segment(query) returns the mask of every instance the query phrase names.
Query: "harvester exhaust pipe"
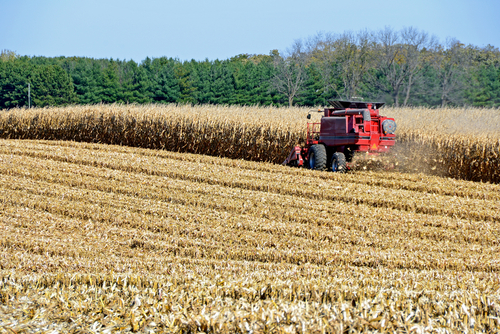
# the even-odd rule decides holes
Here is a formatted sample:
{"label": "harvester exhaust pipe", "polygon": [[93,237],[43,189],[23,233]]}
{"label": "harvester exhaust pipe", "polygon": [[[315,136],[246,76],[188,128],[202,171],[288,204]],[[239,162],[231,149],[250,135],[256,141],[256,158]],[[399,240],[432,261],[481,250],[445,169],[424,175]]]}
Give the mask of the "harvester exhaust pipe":
{"label": "harvester exhaust pipe", "polygon": [[340,115],[338,116],[347,115],[363,115],[364,122],[365,121],[371,121],[371,117],[370,112],[368,109],[354,109],[350,110],[344,110],[332,112],[330,115]]}

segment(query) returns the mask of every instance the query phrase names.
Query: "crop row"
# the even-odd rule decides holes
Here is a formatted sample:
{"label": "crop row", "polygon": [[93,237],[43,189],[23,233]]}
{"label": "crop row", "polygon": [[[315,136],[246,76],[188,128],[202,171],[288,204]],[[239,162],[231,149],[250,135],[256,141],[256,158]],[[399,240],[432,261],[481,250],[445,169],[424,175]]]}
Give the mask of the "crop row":
{"label": "crop row", "polygon": [[216,332],[290,332],[389,331],[393,332],[496,331],[500,328],[500,289],[498,251],[498,185],[480,183],[413,174],[362,172],[354,174],[336,174],[289,168],[271,164],[98,144],[0,140],[0,331],[30,332],[55,330],[61,332],[97,331]]}

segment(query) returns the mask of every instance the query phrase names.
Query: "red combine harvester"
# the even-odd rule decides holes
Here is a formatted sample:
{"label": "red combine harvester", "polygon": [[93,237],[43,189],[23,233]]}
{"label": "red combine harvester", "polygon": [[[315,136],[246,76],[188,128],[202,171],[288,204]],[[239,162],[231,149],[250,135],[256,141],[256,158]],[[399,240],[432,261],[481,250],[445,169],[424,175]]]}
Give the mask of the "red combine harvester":
{"label": "red combine harvester", "polygon": [[[295,146],[289,156],[282,164],[296,167],[305,166],[311,169],[322,170],[328,169],[337,172],[345,172],[350,168],[349,164],[352,160],[355,152],[365,152],[369,154],[376,154],[388,152],[395,143],[395,136],[396,124],[394,119],[379,115],[379,109],[385,103],[369,102],[335,101],[329,101],[331,107],[325,108],[320,123],[307,123],[307,141],[305,147]],[[311,119],[311,113],[306,118]]]}

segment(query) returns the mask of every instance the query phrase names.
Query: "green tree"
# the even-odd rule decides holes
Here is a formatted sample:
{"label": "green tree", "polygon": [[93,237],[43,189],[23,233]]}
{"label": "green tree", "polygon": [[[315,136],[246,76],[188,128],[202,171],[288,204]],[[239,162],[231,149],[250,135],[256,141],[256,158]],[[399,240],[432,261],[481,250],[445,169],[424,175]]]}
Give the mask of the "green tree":
{"label": "green tree", "polygon": [[119,91],[118,102],[129,103],[140,103],[140,104],[152,102],[151,94],[151,90],[150,90],[152,83],[148,70],[151,65],[151,59],[146,58],[139,67],[139,65],[135,61],[131,60],[127,62],[117,62],[117,68],[119,75]]}
{"label": "green tree", "polygon": [[271,80],[274,74],[274,67],[271,55],[241,55],[237,58],[231,58],[231,64],[235,88],[234,99],[234,103],[241,105],[263,105],[278,104],[282,98],[281,94],[276,94],[271,87]]}
{"label": "green tree", "polygon": [[47,65],[43,66],[35,67],[29,78],[31,82],[31,93],[33,105],[37,107],[67,105],[77,101],[77,97],[74,91],[73,83],[67,72],[58,65]]}
{"label": "green tree", "polygon": [[476,71],[476,84],[472,91],[472,104],[475,106],[496,107],[500,107],[500,67],[493,65],[483,65],[479,67]]}
{"label": "green tree", "polygon": [[21,60],[12,60],[8,61],[0,61],[0,107],[1,109],[25,106],[28,106],[28,89],[29,77],[33,70],[33,67],[28,62]]}
{"label": "green tree", "polygon": [[193,69],[197,63],[193,60],[194,61],[175,64],[174,69],[174,76],[177,81],[179,86],[180,95],[178,101],[181,103],[198,103],[197,96],[197,89],[195,83],[197,80],[197,76]]}
{"label": "green tree", "polygon": [[79,103],[84,104],[93,104],[100,103],[102,100],[99,95],[98,89],[101,76],[101,65],[96,60],[88,58],[74,58],[66,61],[66,67],[72,78],[76,95],[78,96]]}
{"label": "green tree", "polygon": [[198,103],[224,104],[234,104],[236,101],[233,72],[233,69],[228,61],[210,61],[206,60],[203,62],[197,64],[196,69],[198,80],[196,85],[198,94]]}
{"label": "green tree", "polygon": [[120,95],[120,88],[118,74],[118,65],[112,58],[104,67],[101,71],[99,76],[97,79],[96,94],[98,99],[103,103],[113,103],[119,101]]}
{"label": "green tree", "polygon": [[150,66],[147,68],[151,79],[150,91],[153,102],[162,103],[171,103],[180,102],[180,96],[181,96],[179,83],[175,75],[175,68],[176,64],[179,64],[179,61],[169,58],[162,57],[162,58],[153,59]]}
{"label": "green tree", "polygon": [[76,102],[77,99],[71,79],[67,72],[60,65],[33,65],[28,57],[22,57],[17,59],[0,62],[0,108],[9,108],[28,105],[28,83],[31,87],[31,105],[40,107],[47,106],[65,105]]}
{"label": "green tree", "polygon": [[304,92],[301,97],[298,98],[298,104],[303,105],[311,106],[322,105],[328,105],[328,100],[332,97],[327,93],[325,93],[323,84],[321,74],[316,63],[310,63],[310,65],[306,67],[307,73],[307,79],[304,88]]}

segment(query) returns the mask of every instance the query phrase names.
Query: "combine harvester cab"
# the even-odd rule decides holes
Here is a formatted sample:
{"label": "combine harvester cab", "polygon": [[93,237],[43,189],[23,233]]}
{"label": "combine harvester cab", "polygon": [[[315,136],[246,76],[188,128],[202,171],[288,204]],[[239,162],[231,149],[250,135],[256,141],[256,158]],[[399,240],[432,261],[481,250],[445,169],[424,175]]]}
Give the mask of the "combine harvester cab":
{"label": "combine harvester cab", "polygon": [[[395,143],[395,136],[396,124],[393,118],[384,117],[379,114],[379,109],[385,103],[369,102],[337,101],[328,101],[332,105],[319,112],[324,112],[320,123],[307,123],[307,139],[305,147],[295,146],[289,156],[282,164],[299,167],[303,166],[318,170],[331,170],[335,172],[344,172],[348,170],[355,152],[364,152],[371,155],[388,152]],[[312,116],[308,114],[308,120]]]}

